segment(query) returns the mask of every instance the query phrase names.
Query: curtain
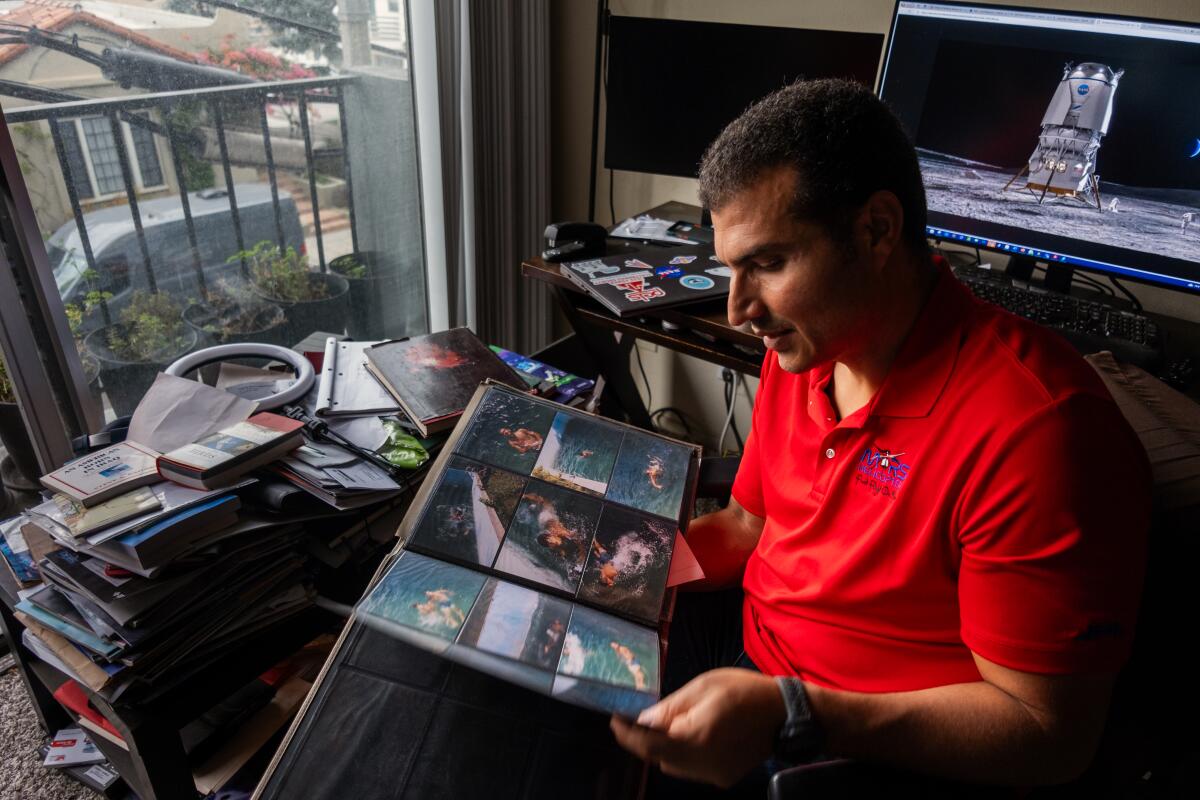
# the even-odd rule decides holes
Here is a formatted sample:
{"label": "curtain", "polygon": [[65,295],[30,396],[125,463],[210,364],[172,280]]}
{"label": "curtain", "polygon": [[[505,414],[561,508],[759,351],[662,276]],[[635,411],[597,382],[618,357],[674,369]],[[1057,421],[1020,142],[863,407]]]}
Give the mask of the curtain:
{"label": "curtain", "polygon": [[519,262],[543,250],[543,230],[550,221],[549,26],[549,0],[463,0],[436,3],[439,73],[438,78],[451,324],[472,324],[482,340],[528,354],[550,343],[553,311],[550,294],[542,284],[520,278]]}

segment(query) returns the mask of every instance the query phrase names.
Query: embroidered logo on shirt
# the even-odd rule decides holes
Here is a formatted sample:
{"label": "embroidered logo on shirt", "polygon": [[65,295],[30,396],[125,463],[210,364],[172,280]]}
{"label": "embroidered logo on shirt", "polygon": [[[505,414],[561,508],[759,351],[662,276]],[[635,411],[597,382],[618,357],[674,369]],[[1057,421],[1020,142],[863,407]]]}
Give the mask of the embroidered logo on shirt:
{"label": "embroidered logo on shirt", "polygon": [[860,458],[855,477],[856,483],[863,486],[874,494],[894,499],[911,471],[911,465],[907,460],[907,452],[869,446],[864,449]]}

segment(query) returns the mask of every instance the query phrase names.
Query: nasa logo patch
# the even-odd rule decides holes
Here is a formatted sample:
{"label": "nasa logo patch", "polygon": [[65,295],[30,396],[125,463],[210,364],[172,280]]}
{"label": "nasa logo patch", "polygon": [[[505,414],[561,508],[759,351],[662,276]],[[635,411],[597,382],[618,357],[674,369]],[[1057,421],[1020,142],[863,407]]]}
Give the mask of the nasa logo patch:
{"label": "nasa logo patch", "polygon": [[1087,95],[1091,88],[1086,84],[1080,84],[1077,90],[1077,93],[1082,96],[1083,95]]}
{"label": "nasa logo patch", "polygon": [[655,275],[661,278],[677,278],[682,274],[682,270],[679,267],[665,266],[664,267],[660,267],[655,270]]}

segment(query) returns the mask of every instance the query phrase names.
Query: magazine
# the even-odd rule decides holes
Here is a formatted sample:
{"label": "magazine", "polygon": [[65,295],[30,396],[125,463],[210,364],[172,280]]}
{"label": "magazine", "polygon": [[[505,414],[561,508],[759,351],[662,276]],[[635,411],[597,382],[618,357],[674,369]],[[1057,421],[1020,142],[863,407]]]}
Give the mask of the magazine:
{"label": "magazine", "polygon": [[399,554],[357,608],[363,622],[449,658],[513,682],[585,707],[632,716],[659,699],[662,648],[657,628],[665,613],[668,579],[677,532],[686,528],[694,496],[701,448],[526,395],[497,384],[480,386],[401,525]]}

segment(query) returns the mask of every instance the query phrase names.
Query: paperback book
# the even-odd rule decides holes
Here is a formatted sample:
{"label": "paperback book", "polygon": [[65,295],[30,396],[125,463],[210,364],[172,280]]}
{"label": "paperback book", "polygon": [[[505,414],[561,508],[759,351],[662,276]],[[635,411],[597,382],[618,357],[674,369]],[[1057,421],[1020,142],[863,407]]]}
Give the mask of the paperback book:
{"label": "paperback book", "polygon": [[158,457],[158,472],[164,478],[194,489],[212,489],[229,486],[252,469],[280,458],[303,444],[303,422],[268,412],[261,412],[243,421]]}
{"label": "paperback book", "polygon": [[396,400],[424,437],[453,427],[481,382],[491,380],[519,389],[526,388],[522,378],[466,328],[455,328],[422,336],[384,342],[364,349],[367,368]]}
{"label": "paperback book", "polygon": [[46,488],[66,495],[86,507],[91,507],[117,495],[158,480],[154,463],[159,455],[156,451],[132,441],[124,441],[82,457],[42,477],[41,482]]}
{"label": "paperback book", "polygon": [[668,580],[677,532],[686,528],[693,500],[701,448],[538,399],[498,385],[481,386],[400,526],[403,549],[358,607],[364,622],[456,661],[577,705],[632,717],[659,697],[662,648],[657,628],[664,615]]}

